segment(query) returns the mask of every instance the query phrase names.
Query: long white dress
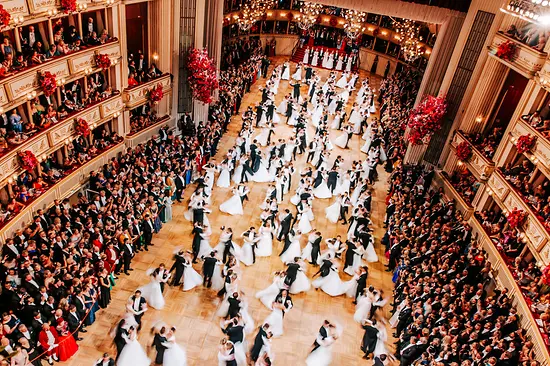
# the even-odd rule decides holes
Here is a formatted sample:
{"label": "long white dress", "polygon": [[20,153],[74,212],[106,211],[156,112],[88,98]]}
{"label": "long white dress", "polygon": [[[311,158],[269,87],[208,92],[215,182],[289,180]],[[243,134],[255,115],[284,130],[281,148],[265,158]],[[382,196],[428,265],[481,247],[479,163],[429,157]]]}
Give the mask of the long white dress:
{"label": "long white dress", "polygon": [[263,158],[256,173],[252,176],[251,180],[258,183],[272,182],[274,180],[273,176],[271,176],[267,168],[266,167],[267,164],[264,163],[264,159]]}
{"label": "long white dress", "polygon": [[255,297],[259,299],[268,309],[272,309],[273,302],[274,302],[281,289],[285,288],[284,282],[285,278],[281,276],[276,276],[273,280],[272,284],[265,289],[260,291],[256,293]]}
{"label": "long white dress", "polygon": [[198,273],[194,270],[191,263],[184,263],[183,286],[183,291],[187,291],[192,289],[197,286],[198,286],[203,283],[203,277]]}
{"label": "long white dress", "polygon": [[168,348],[164,351],[163,366],[187,366],[187,359],[185,350],[177,344],[174,335],[167,340],[169,341],[165,344]]}
{"label": "long white dress", "polygon": [[317,348],[317,349],[310,353],[306,359],[306,366],[327,366],[331,365],[332,359],[332,346],[335,340],[331,337],[329,337],[324,339],[324,340],[320,342],[321,346]]}
{"label": "long white dress", "polygon": [[309,49],[306,49],[302,62],[305,64],[308,64],[309,58]]}
{"label": "long white dress", "polygon": [[278,308],[274,308],[269,316],[265,319],[264,324],[267,323],[271,326],[269,328],[272,333],[273,337],[278,337],[282,335],[283,335],[283,314],[282,310]]}
{"label": "long white dress", "polygon": [[389,353],[386,347],[385,343],[387,340],[387,331],[385,325],[380,322],[379,321],[376,325],[377,330],[378,328],[378,333],[377,337],[378,337],[374,352],[373,351],[373,356],[376,357],[380,355],[384,354],[388,355]]}
{"label": "long white dress", "polygon": [[315,51],[313,55],[312,61],[311,64],[313,66],[317,66],[318,62],[319,51]]}
{"label": "long white dress", "polygon": [[340,207],[341,209],[340,199],[337,199],[335,203],[325,209],[325,215],[328,220],[332,223],[337,223],[340,215]]}
{"label": "long white dress", "polygon": [[345,128],[343,133],[338,137],[334,140],[334,144],[339,147],[343,149],[345,149],[347,146],[349,140],[349,136],[347,131]]}
{"label": "long white dress", "polygon": [[347,73],[343,73],[340,79],[337,81],[336,86],[340,88],[345,88],[348,82],[348,77]]}
{"label": "long white dress", "polygon": [[256,256],[261,257],[266,257],[271,256],[272,252],[272,235],[273,229],[263,226],[260,229],[260,233],[261,237],[259,243],[258,241],[256,252]]}
{"label": "long white dress", "polygon": [[332,197],[332,193],[328,187],[326,180],[323,180],[323,181],[318,187],[313,189],[313,194],[316,198],[323,199],[327,199]]}
{"label": "long white dress", "polygon": [[121,353],[117,361],[117,366],[150,366],[151,362],[143,348],[138,341],[136,333],[128,340]]}
{"label": "long white dress", "polygon": [[292,76],[292,80],[293,79],[297,81],[301,81],[302,77],[301,75],[302,73],[302,67],[300,66],[298,66],[295,72]]}
{"label": "long white dress", "polygon": [[311,209],[308,205],[302,212],[300,219],[298,223],[298,230],[304,234],[305,234],[309,233],[312,229],[311,222],[311,218],[310,213],[312,213]]}
{"label": "long white dress", "polygon": [[283,74],[282,75],[281,79],[284,80],[289,80],[290,78],[290,65],[288,63],[284,63],[285,69]]}
{"label": "long white dress", "polygon": [[306,292],[311,288],[311,284],[308,277],[306,275],[301,269],[297,273],[295,281],[294,281],[289,289],[289,293],[294,294],[298,294],[302,292]]}
{"label": "long white dress", "polygon": [[290,245],[285,252],[281,254],[280,258],[282,262],[286,264],[286,263],[293,262],[295,257],[299,257],[301,256],[301,252],[300,237],[302,236],[295,236],[291,239],[291,243]]}
{"label": "long white dress", "polygon": [[220,169],[221,169],[220,175],[218,177],[216,184],[217,187],[224,188],[228,188],[230,185],[230,171],[228,166],[226,165],[221,165]]}
{"label": "long white dress", "polygon": [[149,284],[142,286],[137,290],[141,291],[143,297],[146,299],[148,306],[159,310],[164,308],[165,302],[162,292],[159,280],[155,276],[151,276],[151,280]]}
{"label": "long white dress", "polygon": [[373,241],[371,236],[371,240],[367,246],[367,247],[363,256],[367,262],[374,263],[374,262],[378,262],[378,257],[373,245]]}
{"label": "long white dress", "polygon": [[225,280],[222,275],[221,266],[222,268],[223,264],[221,261],[217,262],[215,267],[214,270],[212,278],[212,284],[211,288],[215,291],[219,291],[223,288],[225,284]]}
{"label": "long white dress", "polygon": [[238,193],[234,193],[234,195],[228,200],[221,204],[219,208],[221,212],[223,212],[232,215],[242,215],[243,213],[243,208],[240,196]]}
{"label": "long white dress", "polygon": [[372,300],[371,296],[367,295],[368,296],[360,296],[360,297],[357,302],[356,309],[354,315],[354,320],[359,323],[363,323],[362,322],[369,314],[371,310],[372,304]]}
{"label": "long white dress", "polygon": [[247,266],[251,266],[253,263],[254,256],[253,252],[252,243],[246,240],[245,240],[241,249],[241,255],[239,258],[240,261]]}
{"label": "long white dress", "polygon": [[332,267],[329,274],[325,277],[320,277],[314,280],[312,284],[315,288],[319,288],[323,291],[329,295],[334,297],[346,294],[349,290],[356,282],[354,279],[344,282],[340,278],[337,269]]}

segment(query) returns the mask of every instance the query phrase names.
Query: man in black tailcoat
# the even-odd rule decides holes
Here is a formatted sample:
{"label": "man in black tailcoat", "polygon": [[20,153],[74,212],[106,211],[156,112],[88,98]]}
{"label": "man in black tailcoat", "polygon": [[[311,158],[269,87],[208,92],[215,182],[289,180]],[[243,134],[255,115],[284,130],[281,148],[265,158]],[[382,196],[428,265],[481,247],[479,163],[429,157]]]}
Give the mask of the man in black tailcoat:
{"label": "man in black tailcoat", "polygon": [[116,333],[114,338],[114,342],[116,347],[117,352],[116,359],[114,360],[118,360],[119,357],[122,350],[126,344],[126,340],[123,338],[128,336],[128,332],[127,331],[124,327],[126,322],[125,319],[121,319],[117,326]]}
{"label": "man in black tailcoat", "polygon": [[[289,209],[285,209],[284,211],[285,215],[280,224],[281,228],[279,234],[277,238],[280,241],[287,238],[288,234],[289,234],[293,217]],[[283,249],[283,253],[285,250],[287,249]]]}
{"label": "man in black tailcoat", "polygon": [[378,338],[378,330],[375,326],[376,324],[376,320],[365,320],[362,327],[365,331],[365,333],[362,340],[361,349],[365,354],[363,357],[364,359],[368,359],[370,354],[374,352]]}
{"label": "man in black tailcoat", "polygon": [[209,257],[204,257],[203,255],[203,273],[204,277],[203,284],[206,284],[206,288],[210,288],[212,284],[212,278],[215,268],[217,261],[216,257],[215,256],[215,251],[212,251]]}
{"label": "man in black tailcoat", "polygon": [[250,353],[250,357],[252,361],[256,362],[259,357],[261,350],[264,345],[264,338],[268,339],[269,338],[268,333],[269,335],[269,325],[270,324],[266,323],[259,328],[257,333],[255,337],[253,346],[251,349]]}
{"label": "man in black tailcoat", "polygon": [[174,257],[175,261],[171,268],[170,269],[170,273],[174,271],[175,269],[175,273],[171,283],[171,286],[180,286],[183,275],[185,266],[184,267],[185,259],[183,256],[184,252],[185,251],[181,250],[177,253],[176,253]]}
{"label": "man in black tailcoat", "polygon": [[327,185],[331,192],[333,194],[337,184],[339,174],[335,167],[328,173],[328,176]]}
{"label": "man in black tailcoat", "polygon": [[162,327],[159,332],[155,334],[153,342],[153,346],[155,347],[157,353],[155,359],[155,363],[158,365],[162,365],[164,360],[164,353],[167,348],[167,347],[163,344],[167,342],[166,333],[166,328]]}

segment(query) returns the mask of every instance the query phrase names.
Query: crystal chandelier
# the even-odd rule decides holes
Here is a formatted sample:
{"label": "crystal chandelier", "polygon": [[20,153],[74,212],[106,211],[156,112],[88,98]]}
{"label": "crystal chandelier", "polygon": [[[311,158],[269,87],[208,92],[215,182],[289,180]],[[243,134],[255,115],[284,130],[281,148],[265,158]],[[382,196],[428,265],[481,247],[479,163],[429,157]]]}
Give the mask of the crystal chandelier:
{"label": "crystal chandelier", "polygon": [[323,9],[323,5],[318,3],[314,3],[303,1],[300,8],[301,14],[297,19],[298,26],[305,31],[315,24],[318,17]]}
{"label": "crystal chandelier", "polygon": [[361,12],[354,10],[345,10],[343,15],[346,21],[344,25],[344,29],[348,38],[354,40],[363,32],[365,28],[363,24],[366,20],[366,12]]}
{"label": "crystal chandelier", "polygon": [[413,62],[421,56],[424,52],[420,44],[421,38],[419,35],[420,26],[413,21],[409,19],[404,19],[401,21],[394,21],[395,30],[399,34],[399,38],[402,52],[405,60],[409,62]]}
{"label": "crystal chandelier", "polygon": [[238,24],[240,29],[244,32],[248,32],[258,19],[257,13],[252,9],[250,7],[247,3],[241,7],[241,13],[237,21]]}
{"label": "crystal chandelier", "polygon": [[550,1],[546,0],[506,0],[504,6],[499,9],[503,12],[530,22],[539,22],[544,19],[544,14],[547,14],[550,9]]}

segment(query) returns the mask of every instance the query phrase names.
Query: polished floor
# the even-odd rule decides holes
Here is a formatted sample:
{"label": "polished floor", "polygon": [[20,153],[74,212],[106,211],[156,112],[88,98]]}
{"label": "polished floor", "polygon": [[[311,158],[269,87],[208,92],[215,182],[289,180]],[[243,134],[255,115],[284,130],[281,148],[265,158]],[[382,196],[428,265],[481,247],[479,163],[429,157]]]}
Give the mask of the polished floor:
{"label": "polished floor", "polygon": [[[345,331],[333,349],[333,365],[371,365],[373,360],[365,361],[359,348],[363,333],[361,327],[353,321],[354,306],[351,299],[344,296],[335,298],[312,288],[309,292],[293,296],[294,307],[284,317],[284,335],[272,342],[275,365],[305,365],[305,359],[325,317],[342,325]],[[105,352],[115,353],[110,333],[124,312],[126,301],[136,288],[148,282],[147,269],[156,267],[162,262],[171,267],[174,249],[181,246],[190,249],[192,240],[191,231],[193,226],[183,216],[187,204],[175,204],[173,208],[173,220],[163,226],[162,231],[153,238],[154,246],[147,252],[141,252],[133,260],[134,272],[129,276],[122,275],[113,291],[113,301],[108,308],[97,313],[97,320],[84,336],[84,340],[79,342],[80,350],[66,365],[91,365]],[[201,287],[184,293],[180,288],[167,288],[164,294],[167,305],[162,311],[150,309],[143,318],[143,329],[138,338],[144,347],[152,343],[152,336],[149,331],[150,326],[160,320],[177,327],[177,340],[187,351],[188,365],[217,366],[217,346],[223,336],[215,312],[221,301],[212,290]],[[243,216],[229,216],[219,211],[218,206],[232,195],[229,189],[214,188],[211,213],[209,219],[213,229],[211,244],[216,245],[221,225],[232,227],[236,238],[251,225],[259,226],[260,205],[264,197],[267,184],[251,183],[249,201],[245,203]],[[285,268],[277,255],[281,249],[281,243],[274,241],[274,256],[267,258],[259,258],[252,267],[244,267],[241,287],[249,301],[249,311],[257,325],[271,313],[253,295],[271,284],[273,272]],[[382,226],[385,210],[386,185],[387,175],[379,166],[380,180],[372,187],[373,193],[372,217],[375,239],[375,247],[381,261],[369,264],[370,274],[367,283],[383,290],[387,296],[391,296],[392,286],[390,273],[384,272],[384,251],[380,243],[384,230]],[[340,234],[345,237],[347,226],[329,223],[323,210],[334,201],[316,199],[313,204],[315,217],[314,226],[327,238]],[[333,149],[330,158],[331,163],[338,155],[344,156],[346,168],[355,160],[363,159],[367,156],[359,151],[363,141],[359,136],[354,136],[349,150]],[[241,125],[241,117],[234,117],[228,132],[220,144],[219,157],[232,147]],[[243,101],[241,110],[261,99],[261,92],[257,89],[265,84],[265,79],[260,79]],[[276,101],[277,105],[291,89],[286,81],[281,81]],[[292,130],[284,125],[279,125],[274,133],[276,138],[291,136]],[[299,172],[305,165],[305,156],[300,156],[295,164]],[[378,91],[381,78],[370,76],[372,86]],[[288,201],[292,194],[288,194],[279,209],[292,205]],[[282,57],[274,58],[270,69],[284,61]],[[323,81],[328,75],[329,71],[318,69]],[[317,270],[309,265],[308,274],[310,278]],[[389,319],[387,305],[380,313]],[[370,75],[362,70],[359,82]],[[331,131],[332,140],[341,134],[337,131]],[[354,97],[352,93],[348,107],[348,114]],[[299,179],[293,179],[293,192]],[[154,350],[148,349],[150,357],[154,358]],[[390,329],[389,348],[393,349]],[[302,94],[308,93],[305,84],[302,88]],[[344,280],[350,279],[348,275],[340,274]],[[200,264],[195,266],[196,271],[201,271]],[[247,337],[249,341],[254,338],[252,334]],[[186,191],[187,198],[192,189]],[[302,246],[307,241],[304,236]]]}

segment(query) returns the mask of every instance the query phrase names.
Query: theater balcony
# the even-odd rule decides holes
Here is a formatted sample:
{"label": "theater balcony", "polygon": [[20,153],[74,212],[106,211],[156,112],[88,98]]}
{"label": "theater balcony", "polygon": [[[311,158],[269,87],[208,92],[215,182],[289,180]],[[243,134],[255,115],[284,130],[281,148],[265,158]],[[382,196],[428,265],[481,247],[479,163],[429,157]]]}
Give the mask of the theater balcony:
{"label": "theater balcony", "polygon": [[477,180],[482,181],[486,181],[494,170],[495,166],[494,162],[486,156],[473,144],[465,133],[457,130],[451,142],[451,150],[455,153],[458,146],[462,143],[467,143],[470,147],[472,153],[471,157],[467,160],[463,162],[468,168],[471,173],[475,176]]}
{"label": "theater balcony", "polygon": [[[544,52],[521,42],[516,38],[515,38],[501,31],[496,33],[489,50],[490,56],[495,58],[499,61],[526,77],[530,78],[534,77],[537,72],[542,69],[548,55]],[[503,49],[507,47],[514,50],[509,52],[509,57]]]}

